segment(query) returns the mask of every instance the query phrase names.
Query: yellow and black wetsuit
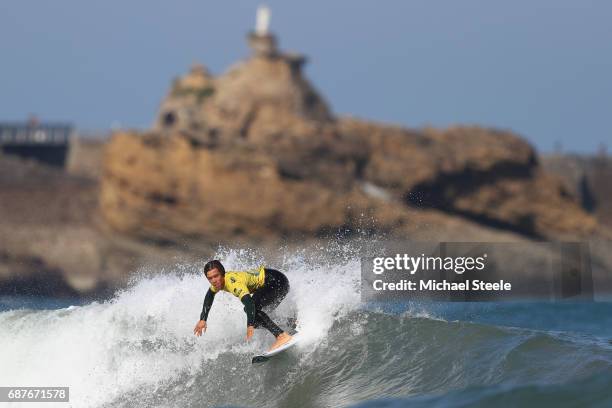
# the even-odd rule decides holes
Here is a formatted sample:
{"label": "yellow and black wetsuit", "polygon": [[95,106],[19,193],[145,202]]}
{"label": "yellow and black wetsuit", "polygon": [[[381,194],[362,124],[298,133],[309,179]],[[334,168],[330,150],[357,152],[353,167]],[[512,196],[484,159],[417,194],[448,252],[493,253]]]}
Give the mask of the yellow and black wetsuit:
{"label": "yellow and black wetsuit", "polygon": [[[269,317],[262,309],[266,307],[272,310],[278,306],[287,294],[289,290],[289,282],[286,276],[279,271],[262,267],[247,271],[229,271],[225,273],[225,282],[223,290],[230,293],[239,298],[244,305],[244,309],[247,315],[247,326],[264,327],[270,331],[275,337],[284,332]],[[211,286],[205,297],[200,319],[206,321],[217,290]]]}

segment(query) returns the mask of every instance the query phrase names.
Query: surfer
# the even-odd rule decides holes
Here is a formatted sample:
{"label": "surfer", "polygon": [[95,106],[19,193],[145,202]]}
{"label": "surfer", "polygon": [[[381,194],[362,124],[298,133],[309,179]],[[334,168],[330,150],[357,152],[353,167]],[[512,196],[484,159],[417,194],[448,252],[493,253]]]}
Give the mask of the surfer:
{"label": "surfer", "polygon": [[248,271],[227,271],[219,260],[211,260],[204,267],[204,274],[210,283],[210,287],[205,296],[199,320],[194,329],[194,335],[199,336],[206,331],[207,325],[206,321],[216,293],[222,290],[231,293],[240,299],[243,304],[247,317],[247,341],[252,337],[255,328],[264,327],[274,335],[277,340],[271,345],[270,350],[277,348],[291,340],[292,336],[277,326],[261,308],[265,307],[269,310],[275,309],[285,297],[289,290],[289,282],[286,276],[277,270],[261,267]]}

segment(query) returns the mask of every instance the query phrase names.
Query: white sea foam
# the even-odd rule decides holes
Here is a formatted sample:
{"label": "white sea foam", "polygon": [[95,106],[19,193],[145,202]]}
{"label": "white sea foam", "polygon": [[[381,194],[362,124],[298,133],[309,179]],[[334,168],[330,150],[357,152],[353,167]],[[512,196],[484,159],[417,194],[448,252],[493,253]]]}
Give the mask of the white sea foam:
{"label": "white sea foam", "polygon": [[[143,274],[136,277],[128,288],[119,292],[109,301],[56,310],[34,311],[17,310],[0,313],[0,383],[4,386],[69,386],[71,405],[77,407],[99,406],[143,387],[151,389],[170,383],[180,375],[195,376],[201,372],[203,364],[225,352],[246,354],[244,363],[249,365],[248,356],[267,347],[273,339],[265,330],[257,330],[253,342],[245,343],[245,315],[238,299],[226,293],[216,297],[208,321],[208,331],[201,337],[195,337],[192,332],[198,318],[208,283],[196,266],[182,265],[163,273]],[[280,306],[277,314],[287,316],[297,314],[302,339],[301,350],[312,350],[324,339],[334,320],[359,306],[359,259],[349,255],[332,263],[312,262],[302,253],[287,254],[281,265],[269,265],[284,272],[290,280],[291,290],[288,297]],[[230,271],[248,268],[263,261],[255,251],[225,250],[216,255]]]}

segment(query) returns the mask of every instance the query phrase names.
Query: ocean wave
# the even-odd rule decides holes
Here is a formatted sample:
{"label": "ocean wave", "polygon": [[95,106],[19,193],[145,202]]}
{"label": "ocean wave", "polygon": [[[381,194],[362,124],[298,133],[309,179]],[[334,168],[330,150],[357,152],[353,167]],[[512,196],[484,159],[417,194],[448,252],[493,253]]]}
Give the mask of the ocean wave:
{"label": "ocean wave", "polygon": [[[508,326],[486,322],[451,319],[430,304],[410,304],[391,312],[361,303],[359,294],[360,260],[353,254],[335,257],[333,261],[313,262],[303,253],[291,253],[278,267],[288,275],[292,286],[289,297],[279,308],[276,317],[297,315],[302,341],[295,348],[262,365],[251,365],[251,356],[269,346],[272,336],[258,329],[252,341],[245,342],[245,318],[241,303],[227,293],[217,297],[210,314],[208,331],[200,338],[192,334],[208,284],[196,266],[185,266],[162,273],[140,275],[108,301],[54,310],[13,310],[0,313],[0,383],[4,386],[69,386],[72,407],[188,407],[192,406],[307,407],[347,406],[365,401],[366,406],[398,406],[426,401],[444,406],[457,399],[481,402],[513,390],[523,390],[525,401],[540,392],[555,394],[559,384],[580,384],[612,369],[612,347],[607,339],[582,333]],[[228,269],[240,269],[261,261],[256,252],[228,251],[220,254]],[[535,305],[530,313],[541,313]]]}

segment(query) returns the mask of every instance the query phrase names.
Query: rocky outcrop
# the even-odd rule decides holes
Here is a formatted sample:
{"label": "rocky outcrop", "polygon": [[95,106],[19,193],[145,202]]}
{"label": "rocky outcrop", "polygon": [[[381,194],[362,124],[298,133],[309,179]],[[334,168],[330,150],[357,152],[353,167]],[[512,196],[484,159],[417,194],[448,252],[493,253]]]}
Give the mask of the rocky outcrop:
{"label": "rocky outcrop", "polygon": [[62,170],[34,162],[4,156],[0,161],[0,262],[0,292],[46,295],[53,293],[64,295],[90,291],[99,285],[100,260],[95,236],[86,226],[95,217],[97,205],[97,184],[91,180],[67,175]]}
{"label": "rocky outcrop", "polygon": [[[188,136],[179,133],[168,137],[164,135],[119,133],[115,135],[106,152],[105,171],[101,193],[101,208],[106,220],[116,229],[123,232],[144,237],[175,241],[184,236],[215,237],[221,240],[240,238],[263,239],[276,236],[301,235],[316,236],[328,230],[352,224],[352,220],[365,210],[358,203],[366,198],[353,183],[338,190],[323,186],[328,182],[298,174],[288,176],[283,168],[284,159],[275,157],[261,150],[244,146],[221,148],[215,150],[193,147]],[[353,208],[346,207],[353,202]]]}
{"label": "rocky outcrop", "polygon": [[559,177],[563,180],[565,186],[572,195],[578,198],[583,209],[596,217],[599,222],[612,228],[612,185],[610,181],[612,177],[612,160],[604,151],[595,156],[565,155],[548,155],[543,157],[542,164],[546,171]]}
{"label": "rocky outcrop", "polygon": [[[287,133],[283,144],[240,144],[212,149],[192,145],[189,134],[116,134],[108,147],[101,197],[101,207],[106,220],[115,228],[125,233],[174,241],[183,236],[221,237],[225,239],[302,235],[319,236],[326,231],[367,228],[377,231],[407,232],[400,227],[415,221],[415,209],[433,209],[460,216],[485,225],[517,232],[531,237],[587,236],[596,230],[596,221],[581,209],[573,196],[566,191],[560,181],[544,173],[537,165],[534,153],[529,146],[512,135],[469,129],[453,129],[435,134],[397,129],[379,129],[378,133],[372,131],[369,124],[341,121],[340,126],[327,128],[327,135]],[[383,191],[383,196],[374,197],[363,188],[366,183]],[[392,221],[387,219],[388,211],[396,214]],[[453,147],[454,139],[464,141],[465,150],[458,141]],[[470,144],[487,147],[471,149]]]}
{"label": "rocky outcrop", "polygon": [[402,235],[415,219],[415,209],[439,211],[490,227],[503,229],[534,238],[588,237],[598,229],[596,220],[581,208],[577,199],[560,180],[544,172],[532,147],[521,138],[509,132],[472,127],[414,130],[387,126],[354,119],[335,117],[301,72],[303,58],[279,52],[270,37],[252,35],[249,40],[256,45],[253,57],[231,68],[223,75],[214,78],[203,66],[197,66],[185,77],[177,79],[162,106],[156,127],[145,134],[120,132],[113,137],[106,152],[100,204],[103,216],[112,228],[129,235],[174,242],[185,237],[229,239],[267,237],[319,236],[327,231],[368,229],[374,232],[389,231]]}
{"label": "rocky outcrop", "polygon": [[61,270],[48,266],[42,258],[28,256],[15,256],[3,250],[0,254],[0,293],[14,295],[45,296],[75,296],[79,293],[67,283],[63,277]]}
{"label": "rocky outcrop", "polygon": [[302,59],[294,56],[279,54],[268,56],[257,56],[236,65],[223,75],[214,79],[203,65],[195,65],[189,74],[175,80],[168,95],[162,104],[155,127],[159,131],[191,131],[193,140],[210,147],[225,145],[233,145],[239,140],[249,140],[261,134],[256,127],[271,124],[269,118],[273,116],[277,124],[274,128],[268,129],[268,133],[284,132],[287,126],[299,124],[306,120],[321,124],[332,120],[332,116],[326,104],[301,73]]}
{"label": "rocky outcrop", "polygon": [[528,143],[512,133],[475,127],[456,127],[445,130],[427,129],[421,131],[381,126],[353,120],[341,122],[342,131],[359,137],[371,153],[364,168],[364,178],[391,191],[394,195],[408,204],[420,208],[433,208],[468,218],[477,222],[535,237],[588,236],[594,232],[597,226],[595,220],[582,210],[576,197],[567,190],[561,180],[548,174],[539,166],[536,153]]}
{"label": "rocky outcrop", "polygon": [[[596,221],[580,208],[575,198],[565,190],[562,183],[539,169],[533,150],[517,137],[510,134],[471,128],[442,131],[414,131],[382,127],[352,120],[341,120],[336,124],[317,125],[306,122],[294,128],[288,127],[284,139],[274,143],[236,143],[210,148],[194,144],[189,133],[179,132],[170,135],[152,132],[147,134],[117,133],[107,148],[101,195],[101,207],[106,220],[116,229],[124,233],[174,242],[184,236],[217,237],[228,240],[240,237],[319,236],[327,231],[367,228],[377,231],[393,231],[399,235],[406,234],[405,226],[418,221],[415,209],[434,209],[492,227],[505,229],[533,237],[588,236],[597,229]],[[365,183],[383,190],[388,195],[374,198],[364,187]],[[258,136],[265,140],[271,136],[263,131]]]}
{"label": "rocky outcrop", "polygon": [[213,249],[201,242],[196,251],[184,248],[161,248],[135,241],[108,230],[105,223],[100,220],[98,209],[98,183],[95,179],[74,176],[59,169],[34,162],[5,156],[0,159],[0,294],[52,296],[84,296],[103,295],[125,285],[131,273],[145,265],[165,265],[172,259],[177,257],[186,261]]}
{"label": "rocky outcrop", "polygon": [[97,181],[101,177],[102,165],[102,154],[105,143],[109,135],[99,134],[91,136],[80,136],[72,138],[66,166],[66,172],[74,176]]}

